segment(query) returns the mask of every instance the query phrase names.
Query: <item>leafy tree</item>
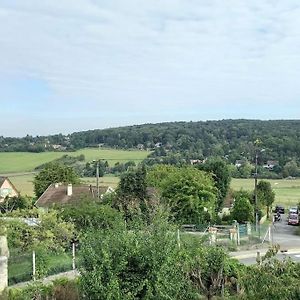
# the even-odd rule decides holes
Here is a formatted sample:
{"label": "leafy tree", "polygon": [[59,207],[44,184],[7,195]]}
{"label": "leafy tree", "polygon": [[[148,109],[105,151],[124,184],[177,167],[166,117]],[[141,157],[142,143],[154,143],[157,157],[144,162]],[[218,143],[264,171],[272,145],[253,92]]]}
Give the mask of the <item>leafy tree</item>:
{"label": "leafy tree", "polygon": [[123,217],[121,213],[108,205],[104,205],[99,203],[94,202],[92,199],[82,199],[79,204],[73,205],[67,205],[62,207],[60,212],[61,218],[67,222],[72,222],[75,226],[78,231],[84,231],[91,228],[104,229],[108,230],[108,229],[117,227],[123,225]]}
{"label": "leafy tree", "polygon": [[118,194],[122,196],[128,196],[139,199],[141,200],[146,198],[146,169],[144,165],[135,170],[131,170],[121,176],[120,181],[118,188]]}
{"label": "leafy tree", "polygon": [[74,184],[79,183],[79,177],[77,173],[75,172],[73,168],[61,164],[55,163],[48,163],[40,172],[40,173],[35,176],[34,181],[34,190],[36,197],[40,197],[50,184],[57,183],[65,183],[69,184],[70,183]]}
{"label": "leafy tree", "polygon": [[234,220],[235,220],[239,223],[243,223],[248,221],[252,221],[254,212],[253,207],[250,202],[248,198],[246,197],[241,196],[241,197],[236,198],[233,206],[231,214]]}
{"label": "leafy tree", "polygon": [[199,292],[200,294],[204,294],[207,299],[212,299],[215,295],[224,296],[226,289],[228,293],[232,289],[237,290],[236,282],[238,277],[238,269],[241,267],[234,260],[230,259],[228,255],[223,248],[215,247],[201,247],[196,250],[190,262],[189,271],[189,275],[191,280]]}
{"label": "leafy tree", "polygon": [[33,200],[31,197],[25,196],[19,196],[17,197],[7,198],[2,202],[0,204],[0,212],[3,213],[10,213],[15,210],[22,209],[32,208],[33,204]]}
{"label": "leafy tree", "polygon": [[89,177],[95,177],[96,175],[97,166],[99,169],[99,177],[103,177],[105,173],[108,166],[108,164],[106,160],[105,162],[101,160],[99,162],[95,161],[86,163],[83,173],[84,176]]}
{"label": "leafy tree", "polygon": [[293,160],[286,163],[283,168],[283,176],[286,177],[290,176],[294,177],[299,176],[300,171],[299,170],[297,162],[294,160]]}
{"label": "leafy tree", "polygon": [[300,277],[300,264],[292,262],[289,258],[282,261],[275,258],[274,254],[278,251],[271,249],[263,260],[262,265],[247,266],[240,274],[241,289],[244,291],[241,299],[264,299],[277,300],[300,299],[300,289],[299,285]]}
{"label": "leafy tree", "polygon": [[275,194],[271,187],[271,183],[267,181],[261,180],[257,185],[257,197],[260,204],[266,206],[267,208],[267,217],[269,217],[270,208],[272,205],[275,199]]}
{"label": "leafy tree", "polygon": [[129,230],[125,228],[118,229],[90,231],[82,244],[82,258],[81,281],[83,291],[88,299],[106,299],[135,300],[139,299],[156,300],[154,299],[166,300],[195,299],[190,283],[186,279],[184,270],[184,261],[185,257],[182,255],[177,243],[175,229],[168,223],[163,215],[159,214],[155,219],[151,225],[144,225],[134,230]]}
{"label": "leafy tree", "polygon": [[126,219],[131,219],[135,214],[144,215],[146,218],[148,215],[147,199],[148,199],[147,193],[146,176],[146,170],[144,165],[135,170],[130,170],[123,174],[122,175],[115,195],[112,196],[112,206],[121,210],[124,214]]}
{"label": "leafy tree", "polygon": [[193,167],[178,167],[161,165],[155,167],[149,171],[148,178],[148,183],[159,189],[161,194],[162,199],[170,208],[176,222],[183,224],[186,223],[200,223],[205,222],[214,217],[216,206],[217,189],[215,188],[214,183],[210,175]]}
{"label": "leafy tree", "polygon": [[198,168],[207,172],[211,172],[216,186],[218,190],[217,209],[221,209],[224,200],[227,194],[230,185],[231,177],[229,167],[224,160],[223,160],[219,158],[213,158],[215,159],[211,159],[207,160],[204,164],[200,164],[199,163]]}
{"label": "leafy tree", "polygon": [[71,239],[73,235],[74,229],[73,224],[62,221],[55,211],[52,212],[41,214],[38,223],[34,226],[30,226],[22,221],[7,221],[8,239],[10,247],[15,248],[23,249],[23,250],[39,248],[41,246],[49,250],[61,250],[68,246]]}

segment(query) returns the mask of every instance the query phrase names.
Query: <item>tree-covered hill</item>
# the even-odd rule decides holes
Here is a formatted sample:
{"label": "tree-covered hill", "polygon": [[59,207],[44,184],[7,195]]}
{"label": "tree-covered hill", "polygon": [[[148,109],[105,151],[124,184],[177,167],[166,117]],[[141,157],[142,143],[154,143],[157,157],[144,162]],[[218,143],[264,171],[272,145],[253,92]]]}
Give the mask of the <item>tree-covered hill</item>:
{"label": "tree-covered hill", "polygon": [[153,157],[162,157],[167,155],[180,153],[181,157],[189,159],[201,159],[212,156],[218,156],[225,157],[230,163],[240,159],[254,162],[255,150],[254,141],[258,139],[262,142],[258,149],[264,149],[259,156],[259,163],[264,163],[268,160],[277,160],[282,167],[286,162],[294,160],[299,162],[300,154],[300,120],[271,120],[267,121],[255,120],[242,120],[203,121],[197,122],[175,122],[139,125],[77,132],[66,136],[61,134],[52,136],[43,137],[5,138],[0,136],[0,151],[32,151],[36,152],[54,150],[61,151],[101,145],[116,148],[125,148],[154,149]]}

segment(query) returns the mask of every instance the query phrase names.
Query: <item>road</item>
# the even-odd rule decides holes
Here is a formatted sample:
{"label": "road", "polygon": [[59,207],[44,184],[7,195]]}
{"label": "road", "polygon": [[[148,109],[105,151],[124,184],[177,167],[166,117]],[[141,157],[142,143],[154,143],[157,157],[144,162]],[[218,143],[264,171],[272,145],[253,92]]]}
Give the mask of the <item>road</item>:
{"label": "road", "polygon": [[[300,227],[296,226],[292,226],[287,224],[287,216],[282,214],[282,220],[274,223],[271,227],[271,241],[268,240],[268,234],[266,240],[274,245],[278,244],[280,246],[280,250],[277,256],[279,260],[289,257],[294,261],[300,263],[300,235],[295,235],[295,231]],[[262,256],[266,253],[267,249],[265,249],[235,252],[231,253],[230,256],[237,258],[241,262],[247,265],[256,263],[257,252],[259,251]],[[266,234],[262,232],[262,238]]]}

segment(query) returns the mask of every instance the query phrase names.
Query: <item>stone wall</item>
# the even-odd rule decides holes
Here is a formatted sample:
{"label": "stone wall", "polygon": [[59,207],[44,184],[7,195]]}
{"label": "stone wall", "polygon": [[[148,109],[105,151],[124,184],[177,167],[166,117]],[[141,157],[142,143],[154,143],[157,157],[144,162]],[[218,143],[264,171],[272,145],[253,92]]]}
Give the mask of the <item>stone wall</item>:
{"label": "stone wall", "polygon": [[7,240],[6,236],[0,236],[0,294],[8,285],[8,262],[9,252],[8,247]]}

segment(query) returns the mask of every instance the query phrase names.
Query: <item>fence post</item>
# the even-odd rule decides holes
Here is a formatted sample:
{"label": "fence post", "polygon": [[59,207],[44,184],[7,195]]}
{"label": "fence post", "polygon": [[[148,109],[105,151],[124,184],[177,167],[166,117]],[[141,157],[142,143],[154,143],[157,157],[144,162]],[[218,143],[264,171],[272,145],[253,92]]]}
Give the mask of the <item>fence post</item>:
{"label": "fence post", "polygon": [[250,237],[251,233],[251,223],[249,222],[246,223],[247,229],[247,235],[249,235]]}
{"label": "fence post", "polygon": [[72,269],[75,270],[76,269],[75,260],[75,244],[73,241],[72,246]]}
{"label": "fence post", "polygon": [[32,268],[33,279],[35,282],[36,278],[36,257],[35,250],[33,250],[32,255],[32,266],[33,270]]}
{"label": "fence post", "polygon": [[230,240],[234,242],[237,242],[237,233],[236,228],[231,228],[230,230],[229,228],[230,236]]}
{"label": "fence post", "polygon": [[217,228],[213,227],[209,227],[210,239],[210,245],[214,244],[216,243],[217,235]]}
{"label": "fence post", "polygon": [[237,237],[237,245],[240,245],[240,232],[239,223],[236,223]]}
{"label": "fence post", "polygon": [[181,247],[180,238],[180,231],[178,228],[177,233],[177,237],[178,247],[180,248]]}

